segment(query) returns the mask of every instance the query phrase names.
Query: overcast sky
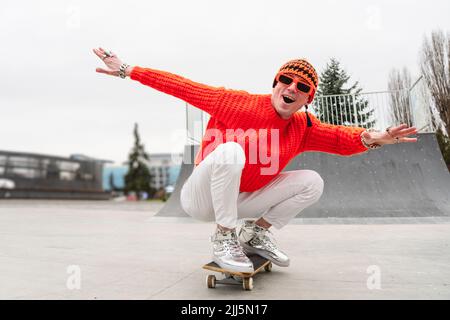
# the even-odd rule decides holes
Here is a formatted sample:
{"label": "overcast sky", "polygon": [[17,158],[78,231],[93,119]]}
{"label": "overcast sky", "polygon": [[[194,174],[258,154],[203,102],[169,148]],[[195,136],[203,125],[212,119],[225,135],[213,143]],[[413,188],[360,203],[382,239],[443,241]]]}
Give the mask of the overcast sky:
{"label": "overcast sky", "polygon": [[307,57],[320,72],[331,57],[336,57],[354,80],[358,80],[365,91],[386,90],[389,70],[406,66],[416,79],[418,75],[418,53],[425,35],[436,29],[450,30],[450,0],[418,1],[339,1],[335,0],[251,1],[194,1],[127,1],[1,0],[0,16],[0,150],[35,152],[64,156],[79,153],[120,163],[125,160],[133,142],[132,133],[134,121],[139,123],[142,139],[149,153],[181,151],[180,144],[174,147],[173,133],[185,127],[184,103],[132,80],[109,77],[94,71],[103,64],[90,50],[95,47],[110,49],[129,64],[169,71],[206,84],[244,90],[254,93],[270,93],[274,75],[280,66],[289,59]]}

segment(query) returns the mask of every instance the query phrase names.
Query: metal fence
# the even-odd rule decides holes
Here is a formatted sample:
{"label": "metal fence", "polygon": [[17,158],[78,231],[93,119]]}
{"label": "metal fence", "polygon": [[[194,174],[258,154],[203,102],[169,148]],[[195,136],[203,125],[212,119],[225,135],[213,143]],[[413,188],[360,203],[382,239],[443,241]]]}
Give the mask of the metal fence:
{"label": "metal fence", "polygon": [[186,145],[191,145],[200,144],[203,136],[206,130],[207,124],[211,116],[207,113],[186,103],[186,130],[187,136]]}
{"label": "metal fence", "polygon": [[424,78],[422,76],[414,83],[409,91],[409,98],[411,111],[413,118],[413,124],[418,128],[420,132],[436,132],[436,125],[437,125],[433,119],[440,119],[440,117],[433,100]]}
{"label": "metal fence", "polygon": [[[424,80],[421,76],[410,88],[394,91],[384,91],[353,94],[338,95],[316,96],[313,102],[308,109],[313,114],[322,122],[332,124],[350,126],[355,126],[380,130],[384,130],[386,127],[403,123],[414,126],[421,132],[435,132],[435,127],[432,120],[433,106],[433,102]],[[196,144],[200,143],[209,119],[209,115],[202,111],[187,104],[186,111],[187,144]]]}

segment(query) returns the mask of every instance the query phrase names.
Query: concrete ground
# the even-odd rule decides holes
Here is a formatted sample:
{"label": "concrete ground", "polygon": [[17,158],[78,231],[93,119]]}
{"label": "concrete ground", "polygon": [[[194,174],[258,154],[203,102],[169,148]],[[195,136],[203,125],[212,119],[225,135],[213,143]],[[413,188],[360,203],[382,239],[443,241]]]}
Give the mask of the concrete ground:
{"label": "concrete ground", "polygon": [[298,220],[281,230],[273,230],[278,243],[291,257],[291,266],[287,268],[274,266],[271,274],[261,273],[254,277],[254,291],[243,291],[241,287],[225,286],[208,289],[205,281],[208,271],[201,269],[202,264],[210,261],[211,247],[208,239],[215,227],[211,224],[195,222],[189,219],[152,217],[163,204],[102,201],[35,201],[1,200],[0,205],[0,299],[255,299],[450,299],[450,223],[445,220],[434,220],[391,224],[385,220],[381,223],[361,224],[354,221],[350,224],[306,224]]}

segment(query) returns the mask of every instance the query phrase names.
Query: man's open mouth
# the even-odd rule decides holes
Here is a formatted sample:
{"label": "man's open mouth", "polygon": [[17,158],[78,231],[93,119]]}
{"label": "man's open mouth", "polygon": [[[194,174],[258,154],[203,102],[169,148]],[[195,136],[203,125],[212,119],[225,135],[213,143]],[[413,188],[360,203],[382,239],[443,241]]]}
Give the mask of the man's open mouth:
{"label": "man's open mouth", "polygon": [[295,100],[293,97],[292,97],[285,95],[282,96],[285,103],[290,104],[296,101]]}

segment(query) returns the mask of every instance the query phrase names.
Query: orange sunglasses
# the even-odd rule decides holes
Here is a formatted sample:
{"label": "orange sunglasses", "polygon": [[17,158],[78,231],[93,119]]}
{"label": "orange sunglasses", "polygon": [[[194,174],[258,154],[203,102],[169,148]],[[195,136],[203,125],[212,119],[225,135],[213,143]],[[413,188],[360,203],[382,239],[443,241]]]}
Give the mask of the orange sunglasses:
{"label": "orange sunglasses", "polygon": [[301,80],[297,80],[290,76],[282,73],[280,73],[276,76],[276,80],[282,83],[282,84],[289,85],[293,82],[295,82],[296,86],[299,91],[304,93],[311,94],[312,90],[312,88],[310,85],[303,81],[303,83]]}

